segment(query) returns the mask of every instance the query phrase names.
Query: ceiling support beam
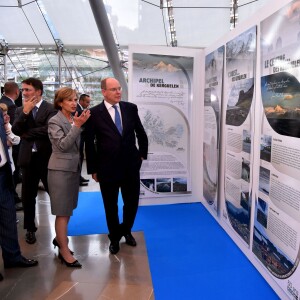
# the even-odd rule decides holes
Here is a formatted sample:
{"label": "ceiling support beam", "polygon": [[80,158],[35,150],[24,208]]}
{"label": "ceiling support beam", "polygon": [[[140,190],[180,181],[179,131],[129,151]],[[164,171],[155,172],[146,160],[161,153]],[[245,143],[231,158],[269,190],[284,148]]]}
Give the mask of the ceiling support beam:
{"label": "ceiling support beam", "polygon": [[122,63],[120,59],[117,46],[113,36],[113,34],[108,17],[106,11],[103,0],[89,0],[91,8],[93,12],[94,16],[106,53],[115,78],[119,81],[123,89],[122,96],[122,100],[128,101],[128,87],[126,79],[124,73],[122,69]]}
{"label": "ceiling support beam", "polygon": [[57,49],[58,61],[58,77],[59,87],[62,87],[62,71],[61,73],[62,67],[62,57],[64,49],[64,46],[61,40],[60,39],[56,39],[55,41]]}
{"label": "ceiling support beam", "polygon": [[[5,39],[1,39],[0,42],[0,64],[3,68],[3,78],[4,82],[7,82],[7,58],[8,48],[8,44]],[[1,82],[1,78],[0,80]]]}
{"label": "ceiling support beam", "polygon": [[239,0],[231,0],[230,7],[231,5],[230,10],[230,30],[234,29],[235,28],[238,21],[238,9],[239,5],[238,4]]}

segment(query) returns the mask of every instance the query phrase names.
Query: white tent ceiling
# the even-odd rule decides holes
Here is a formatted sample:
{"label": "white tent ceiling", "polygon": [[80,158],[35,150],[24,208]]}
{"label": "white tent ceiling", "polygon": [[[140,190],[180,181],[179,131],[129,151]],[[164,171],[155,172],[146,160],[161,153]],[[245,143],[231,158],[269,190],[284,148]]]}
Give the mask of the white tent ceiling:
{"label": "white tent ceiling", "polygon": [[[90,5],[89,0],[41,0],[46,12],[54,28],[54,37],[51,33],[38,5],[35,0],[19,0],[23,7],[18,7],[18,0],[0,0],[0,36],[8,42],[9,47],[28,46],[55,46],[54,39],[59,37],[66,47],[101,47],[102,43]],[[160,10],[160,0],[111,0],[104,1],[119,45],[126,47],[130,44],[163,45],[170,45],[168,21],[166,15],[167,9]],[[173,9],[178,47],[204,47],[208,46],[229,31],[230,0],[173,0]],[[249,17],[270,0],[240,0],[238,12],[239,23]]]}

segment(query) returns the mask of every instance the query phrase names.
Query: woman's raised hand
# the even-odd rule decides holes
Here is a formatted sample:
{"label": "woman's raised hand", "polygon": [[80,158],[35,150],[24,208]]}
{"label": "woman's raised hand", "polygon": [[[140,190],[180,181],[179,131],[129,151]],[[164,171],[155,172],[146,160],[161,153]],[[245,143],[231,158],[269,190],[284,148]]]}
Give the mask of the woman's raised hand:
{"label": "woman's raised hand", "polygon": [[75,126],[80,127],[87,121],[90,116],[90,110],[83,110],[83,111],[80,116],[78,116],[78,112],[76,112],[73,118],[74,124]]}

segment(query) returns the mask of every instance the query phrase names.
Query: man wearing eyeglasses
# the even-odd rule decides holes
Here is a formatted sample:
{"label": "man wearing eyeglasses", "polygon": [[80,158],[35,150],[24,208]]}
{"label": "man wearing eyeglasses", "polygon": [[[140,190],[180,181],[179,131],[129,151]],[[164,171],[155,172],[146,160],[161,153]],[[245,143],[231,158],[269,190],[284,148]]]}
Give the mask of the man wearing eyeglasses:
{"label": "man wearing eyeglasses", "polygon": [[12,132],[21,137],[20,149],[18,159],[18,164],[22,169],[22,199],[24,211],[24,227],[27,231],[25,238],[28,244],[34,244],[36,241],[35,233],[37,229],[35,222],[35,207],[38,190],[39,181],[41,180],[46,191],[48,191],[47,176],[48,168],[48,162],[52,151],[52,147],[48,135],[48,120],[57,113],[53,105],[42,99],[43,91],[43,84],[39,79],[33,78],[27,78],[22,83],[23,107],[17,108],[14,123],[12,127]]}
{"label": "man wearing eyeglasses", "polygon": [[[106,78],[101,81],[101,89],[104,97],[104,101],[91,109],[91,116],[86,125],[86,147],[87,169],[88,172],[96,182],[99,182],[104,204],[109,235],[110,243],[109,250],[111,254],[117,254],[120,248],[119,242],[124,235],[126,243],[131,246],[136,246],[136,241],[131,233],[138,207],[140,188],[140,169],[143,159],[147,159],[148,145],[148,139],[139,117],[136,104],[121,101],[122,89],[119,82],[114,78]],[[123,208],[123,222],[119,223],[118,208],[118,200],[119,188],[121,191],[124,205]],[[136,145],[137,140],[138,148]]]}

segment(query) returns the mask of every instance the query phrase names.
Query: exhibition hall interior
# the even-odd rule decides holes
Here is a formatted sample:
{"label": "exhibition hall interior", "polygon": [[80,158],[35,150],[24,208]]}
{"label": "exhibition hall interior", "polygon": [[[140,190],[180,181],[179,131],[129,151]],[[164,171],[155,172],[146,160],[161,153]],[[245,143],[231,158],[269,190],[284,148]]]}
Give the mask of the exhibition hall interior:
{"label": "exhibition hall interior", "polygon": [[[140,172],[140,201],[132,232],[137,244],[133,247],[124,236],[120,239],[118,253],[112,253],[100,185],[88,173],[85,155],[82,166],[78,202],[68,225],[69,248],[83,267],[71,268],[61,259],[60,248],[55,242],[55,216],[51,214],[50,197],[40,181],[36,201],[36,242],[27,243],[23,209],[16,209],[18,237],[23,257],[39,261],[33,268],[6,268],[0,259],[0,272],[3,276],[0,286],[0,299],[88,299],[137,300],[211,299],[298,299],[300,276],[298,267],[299,257],[300,232],[298,168],[300,149],[298,127],[300,64],[296,45],[300,40],[300,5],[298,0],[253,0],[28,0],[0,0],[0,83],[2,96],[6,82],[16,82],[21,90],[22,80],[32,77],[40,79],[43,84],[43,100],[53,104],[56,91],[62,87],[75,89],[78,95],[89,94],[91,101],[87,109],[100,105],[104,98],[100,84],[101,80],[108,77],[117,78],[122,88],[122,101],[135,103],[149,141],[148,160],[143,160]],[[123,201],[121,191],[118,197],[118,212],[121,223],[123,214]],[[22,168],[15,190],[20,200],[22,193]],[[22,91],[15,102],[22,107]]]}

